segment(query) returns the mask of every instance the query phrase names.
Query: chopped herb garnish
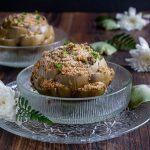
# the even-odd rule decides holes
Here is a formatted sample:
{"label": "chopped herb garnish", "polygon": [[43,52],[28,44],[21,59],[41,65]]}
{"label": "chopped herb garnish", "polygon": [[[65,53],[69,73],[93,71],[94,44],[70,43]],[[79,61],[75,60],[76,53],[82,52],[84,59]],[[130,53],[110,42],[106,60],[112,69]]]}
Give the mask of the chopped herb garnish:
{"label": "chopped herb garnish", "polygon": [[67,56],[68,52],[67,49],[64,49],[63,54],[65,56]]}
{"label": "chopped herb garnish", "polygon": [[94,59],[100,58],[100,56],[98,52],[94,51],[92,51],[91,54]]}
{"label": "chopped herb garnish", "polygon": [[70,43],[70,41],[69,40],[65,40],[64,45],[66,45]]}
{"label": "chopped herb garnish", "polygon": [[35,10],[35,14],[39,14],[38,10]]}
{"label": "chopped herb garnish", "polygon": [[21,24],[22,21],[20,19],[16,20],[19,21],[17,23],[18,25]]}
{"label": "chopped herb garnish", "polygon": [[62,64],[61,63],[57,63],[56,65],[55,63],[55,68],[60,71],[61,71],[62,67]]}
{"label": "chopped herb garnish", "polygon": [[36,20],[39,20],[40,18],[40,16],[38,14],[36,17]]}

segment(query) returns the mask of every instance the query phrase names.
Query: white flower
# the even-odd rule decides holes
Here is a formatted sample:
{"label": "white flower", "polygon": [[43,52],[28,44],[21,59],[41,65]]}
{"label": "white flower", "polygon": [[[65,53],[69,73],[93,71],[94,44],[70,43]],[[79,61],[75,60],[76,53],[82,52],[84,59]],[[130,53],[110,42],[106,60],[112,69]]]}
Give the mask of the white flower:
{"label": "white flower", "polygon": [[150,70],[150,48],[148,44],[144,38],[140,37],[139,38],[139,42],[141,43],[136,45],[136,49],[130,50],[130,52],[129,52],[132,57],[133,58],[129,58],[125,60],[130,63],[128,64],[135,70],[139,72],[149,72]]}
{"label": "white flower", "polygon": [[16,118],[16,113],[15,98],[15,91],[14,91],[9,87],[5,86],[1,80],[0,83],[0,118],[3,119],[10,121],[15,122]]}
{"label": "white flower", "polygon": [[149,23],[150,22],[142,18],[142,13],[140,13],[136,14],[136,8],[130,7],[128,11],[129,12],[125,11],[124,14],[118,13],[117,12],[116,19],[118,19],[118,23],[120,26],[120,28],[124,29],[129,31],[137,29],[137,30],[141,30],[143,27]]}

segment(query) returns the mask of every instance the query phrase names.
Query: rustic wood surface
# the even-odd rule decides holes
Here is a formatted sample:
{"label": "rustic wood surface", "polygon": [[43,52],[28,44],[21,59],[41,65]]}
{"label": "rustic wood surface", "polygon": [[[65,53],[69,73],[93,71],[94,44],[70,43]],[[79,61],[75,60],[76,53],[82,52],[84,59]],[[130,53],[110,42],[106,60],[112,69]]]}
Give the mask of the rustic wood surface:
{"label": "rustic wood surface", "polygon": [[[78,145],[72,144],[68,145],[64,144],[53,144],[45,143],[24,138],[14,135],[0,128],[0,150],[38,150],[48,150],[46,149],[55,150],[150,150],[150,122],[147,124],[132,132],[117,138],[112,139],[101,142],[98,142],[90,144],[82,144]],[[110,31],[106,32],[98,29],[95,26],[94,20],[98,13],[54,13],[56,14],[48,13],[44,13],[44,14],[52,25],[53,24],[56,27],[60,28],[67,32],[70,40],[74,42],[91,42],[108,39],[112,37],[117,32],[121,31]],[[133,84],[139,84],[143,83],[146,84],[150,84],[150,73],[138,73],[133,71],[124,60],[125,58],[129,56],[128,52],[121,51],[106,59],[111,61],[122,65],[128,69],[132,73],[133,77]],[[0,66],[0,79],[6,83],[10,82],[16,79],[17,74],[22,70],[20,69],[12,68]],[[143,31],[135,31],[130,33],[137,39],[138,36],[142,36],[146,38],[150,43],[150,26],[146,26]],[[0,13],[0,19],[6,16],[9,13]]]}

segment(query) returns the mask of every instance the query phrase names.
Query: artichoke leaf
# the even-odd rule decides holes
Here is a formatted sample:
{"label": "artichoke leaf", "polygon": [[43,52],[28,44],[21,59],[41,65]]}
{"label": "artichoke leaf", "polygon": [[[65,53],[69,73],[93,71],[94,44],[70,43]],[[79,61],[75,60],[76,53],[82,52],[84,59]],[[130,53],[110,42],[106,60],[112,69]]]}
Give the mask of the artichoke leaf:
{"label": "artichoke leaf", "polygon": [[45,32],[43,33],[45,37],[45,39],[42,44],[48,44],[54,42],[55,36],[54,30],[52,26],[49,26]]}
{"label": "artichoke leaf", "polygon": [[97,70],[101,67],[108,67],[106,62],[104,58],[100,59],[102,60],[97,59],[97,60],[93,65],[88,68],[90,69],[88,69],[90,74],[94,74],[92,73],[97,72]]}
{"label": "artichoke leaf", "polygon": [[64,75],[60,74],[56,76],[56,81],[60,83],[73,89],[73,90],[81,87],[84,85],[89,83],[89,75],[88,74],[78,75],[79,74],[73,75]]}
{"label": "artichoke leaf", "polygon": [[64,86],[61,86],[57,88],[58,92],[58,96],[63,97],[71,97],[71,93],[72,95],[71,90],[71,89],[66,86],[62,85]]}
{"label": "artichoke leaf", "polygon": [[58,73],[58,70],[54,69],[47,69],[46,71],[46,69],[42,67],[39,69],[39,73],[41,77],[42,75],[45,79],[50,80],[51,78],[53,81]]}
{"label": "artichoke leaf", "polygon": [[24,35],[27,34],[28,34],[28,30],[22,27],[11,27],[7,29],[7,38],[14,39],[15,38],[19,38]]}
{"label": "artichoke leaf", "polygon": [[102,21],[101,24],[102,27],[107,30],[113,30],[121,28],[120,27],[118,23],[117,25],[117,22],[115,20],[111,19],[106,19]]}
{"label": "artichoke leaf", "polygon": [[49,80],[52,79],[54,80],[57,74],[58,74],[58,70],[54,69],[52,70],[48,69],[46,73],[45,71],[45,78]]}
{"label": "artichoke leaf", "polygon": [[104,83],[108,86],[111,82],[113,79],[115,74],[113,70],[111,69],[101,68],[103,69],[99,72],[97,72],[93,74],[91,74],[91,77],[90,82],[92,83],[100,81]]}
{"label": "artichoke leaf", "polygon": [[132,87],[131,94],[131,99],[129,104],[129,108],[132,109],[137,107],[143,103],[150,101],[150,86],[142,84],[140,85],[136,85]]}
{"label": "artichoke leaf", "polygon": [[55,36],[54,35],[50,35],[49,37],[44,40],[42,44],[49,44],[53,42],[54,42]]}
{"label": "artichoke leaf", "polygon": [[16,46],[18,41],[16,40],[18,39],[10,39],[0,38],[0,45],[11,46]]}
{"label": "artichoke leaf", "polygon": [[1,27],[0,28],[0,37],[5,37],[7,33],[7,30]]}
{"label": "artichoke leaf", "polygon": [[57,88],[53,88],[47,89],[48,90],[37,88],[39,89],[37,89],[39,93],[44,95],[51,96],[58,96],[57,93]]}
{"label": "artichoke leaf", "polygon": [[45,34],[45,37],[48,38],[50,37],[48,36],[54,36],[55,35],[54,30],[52,26],[48,26],[47,29],[43,34]]}
{"label": "artichoke leaf", "polygon": [[44,39],[44,35],[42,34],[37,34],[34,36],[30,36],[22,37],[20,38],[20,42],[22,46],[29,46],[40,45]]}
{"label": "artichoke leaf", "polygon": [[105,92],[105,90],[92,90],[82,91],[78,90],[75,96],[75,97],[79,98],[84,97],[90,97],[103,95]]}
{"label": "artichoke leaf", "polygon": [[[90,70],[89,72],[91,73],[90,82],[92,83],[101,81],[102,82],[106,84],[107,85],[109,85],[114,77],[115,73],[116,72],[112,71],[114,70],[108,67],[106,62],[104,58],[103,57],[100,61],[99,60],[97,65],[96,63],[88,69]],[[100,71],[95,70],[97,69]]]}
{"label": "artichoke leaf", "polygon": [[98,82],[97,81],[98,85],[94,83],[89,84],[96,87],[99,86],[99,88],[98,89],[94,88],[95,89],[91,88],[92,89],[86,88],[86,85],[83,86],[83,88],[78,88],[76,92],[75,97],[86,97],[99,96],[104,94],[106,89],[106,85],[102,82]]}
{"label": "artichoke leaf", "polygon": [[102,58],[99,63],[99,67],[108,67],[108,66],[104,58]]}
{"label": "artichoke leaf", "polygon": [[113,46],[107,43],[108,42],[104,42],[100,41],[102,42],[96,42],[89,45],[93,48],[93,49],[101,54],[111,55],[117,51],[117,49]]}

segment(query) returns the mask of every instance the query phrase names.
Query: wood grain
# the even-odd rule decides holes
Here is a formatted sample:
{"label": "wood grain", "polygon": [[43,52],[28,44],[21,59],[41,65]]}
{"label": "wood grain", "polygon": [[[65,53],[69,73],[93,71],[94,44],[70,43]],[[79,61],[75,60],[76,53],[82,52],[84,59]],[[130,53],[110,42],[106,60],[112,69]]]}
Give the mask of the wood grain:
{"label": "wood grain", "polygon": [[[72,144],[68,145],[64,144],[53,144],[45,143],[24,138],[17,136],[0,129],[0,150],[57,150],[150,150],[150,122],[135,131],[117,138],[112,139],[101,142],[98,142],[90,144],[79,144],[81,145]],[[111,38],[115,34],[120,31],[113,32],[111,31],[106,32],[96,28],[94,21],[95,17],[100,14],[96,13],[81,13],[78,12],[74,13],[43,13],[48,19],[49,23],[54,25],[54,26],[62,29],[67,32],[70,40],[74,42],[89,42],[89,43],[101,40],[106,40]],[[133,71],[124,60],[125,58],[130,57],[127,51],[120,51],[112,56],[105,58],[108,60],[122,65],[132,73],[133,77],[133,84],[150,84],[150,73],[138,73]],[[6,83],[10,82],[16,79],[17,74],[22,70],[18,69],[0,66],[0,80],[2,80]],[[150,26],[148,26],[142,31],[135,31],[130,33],[135,37],[136,41],[138,37],[141,36],[145,37],[150,42],[150,35],[149,37],[150,30]],[[4,17],[9,13],[0,13],[0,18]]]}

